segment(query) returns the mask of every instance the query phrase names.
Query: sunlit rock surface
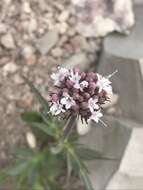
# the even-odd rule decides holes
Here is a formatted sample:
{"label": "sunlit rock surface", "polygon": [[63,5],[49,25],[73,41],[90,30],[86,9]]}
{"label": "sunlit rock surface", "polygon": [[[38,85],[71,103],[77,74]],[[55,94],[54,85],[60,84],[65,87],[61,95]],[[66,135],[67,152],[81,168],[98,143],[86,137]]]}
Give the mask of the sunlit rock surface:
{"label": "sunlit rock surface", "polygon": [[109,33],[113,31],[123,32],[124,33],[128,33],[130,28],[134,25],[135,19],[134,21],[134,16],[132,2],[131,0],[80,0],[72,0],[73,3],[75,8],[75,13],[77,16],[78,22],[77,27],[80,33],[81,32],[84,36],[91,37],[95,37],[104,36]]}

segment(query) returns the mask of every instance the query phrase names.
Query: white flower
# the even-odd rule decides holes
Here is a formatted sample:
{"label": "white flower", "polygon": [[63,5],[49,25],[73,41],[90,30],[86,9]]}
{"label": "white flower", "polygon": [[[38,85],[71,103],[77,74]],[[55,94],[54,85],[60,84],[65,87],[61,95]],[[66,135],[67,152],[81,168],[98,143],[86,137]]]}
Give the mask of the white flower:
{"label": "white flower", "polygon": [[88,82],[86,81],[82,81],[80,84],[80,90],[83,91],[83,89],[88,87]]}
{"label": "white flower", "polygon": [[107,92],[107,93],[111,93],[112,95],[112,90],[111,81],[107,78],[100,76],[102,75],[97,74],[98,79],[97,84],[97,85],[99,88],[99,93],[103,90]]}
{"label": "white flower", "polygon": [[66,105],[65,106],[66,109],[70,109],[72,106],[76,104],[72,97],[70,97],[66,92],[63,97],[60,102],[61,102],[62,105]]}
{"label": "white flower", "polygon": [[63,110],[63,105],[58,102],[54,102],[50,108],[50,111],[52,115],[58,115],[62,112],[65,112],[64,108]]}
{"label": "white flower", "polygon": [[89,121],[92,120],[97,123],[102,120],[99,119],[104,115],[100,112],[100,110],[96,111],[94,111],[89,119]]}
{"label": "white flower", "polygon": [[81,78],[81,77],[78,72],[76,72],[74,73],[72,69],[70,73],[71,74],[69,78],[74,84],[74,88],[79,89],[80,89],[80,82],[79,82]]}
{"label": "white flower", "polygon": [[58,86],[62,84],[61,83],[64,79],[66,77],[69,75],[69,70],[68,69],[59,67],[59,68],[57,72],[52,74],[51,77],[54,81],[54,85]]}
{"label": "white flower", "polygon": [[91,112],[94,112],[95,109],[99,109],[99,105],[97,104],[98,100],[98,98],[93,98],[95,99],[91,98],[88,100],[88,106]]}

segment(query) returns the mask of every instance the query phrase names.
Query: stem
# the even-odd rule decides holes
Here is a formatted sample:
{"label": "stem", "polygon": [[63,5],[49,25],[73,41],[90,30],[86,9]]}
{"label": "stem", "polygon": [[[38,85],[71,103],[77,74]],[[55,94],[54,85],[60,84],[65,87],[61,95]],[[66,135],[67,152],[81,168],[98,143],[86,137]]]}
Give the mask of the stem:
{"label": "stem", "polygon": [[76,116],[72,116],[71,119],[70,117],[66,125],[63,136],[64,140],[68,139],[68,138],[70,135],[72,131],[75,126],[76,122]]}

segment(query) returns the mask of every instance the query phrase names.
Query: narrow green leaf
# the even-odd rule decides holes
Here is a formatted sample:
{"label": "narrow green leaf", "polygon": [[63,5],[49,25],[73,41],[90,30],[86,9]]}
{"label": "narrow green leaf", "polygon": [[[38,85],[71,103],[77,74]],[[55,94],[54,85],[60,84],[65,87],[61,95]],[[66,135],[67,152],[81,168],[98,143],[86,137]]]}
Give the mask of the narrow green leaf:
{"label": "narrow green leaf", "polygon": [[45,133],[46,134],[50,136],[55,137],[55,130],[52,128],[43,123],[37,123],[35,122],[34,124],[34,122],[30,124],[31,126],[39,129]]}
{"label": "narrow green leaf", "polygon": [[32,91],[35,95],[37,100],[41,105],[46,113],[49,111],[49,104],[48,103],[38,90],[39,89],[36,89],[34,85],[33,86],[32,82],[27,79],[28,78],[23,77],[26,83],[28,84]]}
{"label": "narrow green leaf", "polygon": [[38,112],[33,112],[35,111],[31,112],[33,111],[29,112],[25,112],[21,114],[21,116],[23,120],[24,121],[28,123],[37,122],[42,122],[43,120],[41,116]]}
{"label": "narrow green leaf", "polygon": [[24,159],[29,158],[33,156],[33,151],[31,149],[27,148],[16,148],[16,149],[15,153],[18,158],[26,158]]}
{"label": "narrow green leaf", "polygon": [[76,151],[79,157],[84,160],[88,161],[97,159],[97,158],[101,157],[101,153],[98,151],[92,149],[86,148],[80,147],[82,148],[77,148],[77,151]]}
{"label": "narrow green leaf", "polygon": [[85,186],[86,190],[93,190],[93,188],[90,180],[88,175],[87,174],[84,170],[80,170],[79,174],[81,179],[83,182]]}
{"label": "narrow green leaf", "polygon": [[25,171],[26,168],[28,167],[29,163],[30,162],[26,161],[22,163],[21,163],[18,165],[17,165],[14,167],[6,171],[6,174],[12,176],[16,176],[20,174]]}
{"label": "narrow green leaf", "polygon": [[72,163],[69,153],[67,153],[67,183],[69,183],[69,182],[73,168],[72,165]]}
{"label": "narrow green leaf", "polygon": [[42,184],[38,181],[37,180],[34,186],[33,190],[35,189],[36,190],[44,190],[45,189]]}

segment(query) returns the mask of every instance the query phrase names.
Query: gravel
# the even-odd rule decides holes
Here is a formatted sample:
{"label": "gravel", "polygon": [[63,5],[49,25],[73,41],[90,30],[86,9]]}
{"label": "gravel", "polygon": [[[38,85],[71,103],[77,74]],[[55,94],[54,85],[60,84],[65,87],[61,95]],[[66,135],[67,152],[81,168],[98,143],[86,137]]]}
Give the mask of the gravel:
{"label": "gravel", "polygon": [[[21,121],[20,116],[21,112],[32,109],[37,109],[38,105],[34,103],[33,96],[28,87],[24,82],[21,75],[24,75],[34,82],[44,96],[47,97],[47,88],[50,84],[49,74],[52,72],[55,66],[63,64],[68,67],[78,66],[84,69],[89,68],[91,59],[95,62],[101,47],[101,39],[90,39],[85,38],[78,33],[76,29],[76,21],[75,16],[72,11],[72,6],[69,0],[39,0],[41,1],[33,0],[14,0],[16,1],[8,0],[1,0],[0,3],[0,75],[0,167],[4,166],[3,164],[13,157],[11,153],[17,145],[22,145],[25,141],[25,137],[28,127]],[[91,48],[90,41],[94,42],[93,43]],[[94,49],[94,44],[96,44]]]}

